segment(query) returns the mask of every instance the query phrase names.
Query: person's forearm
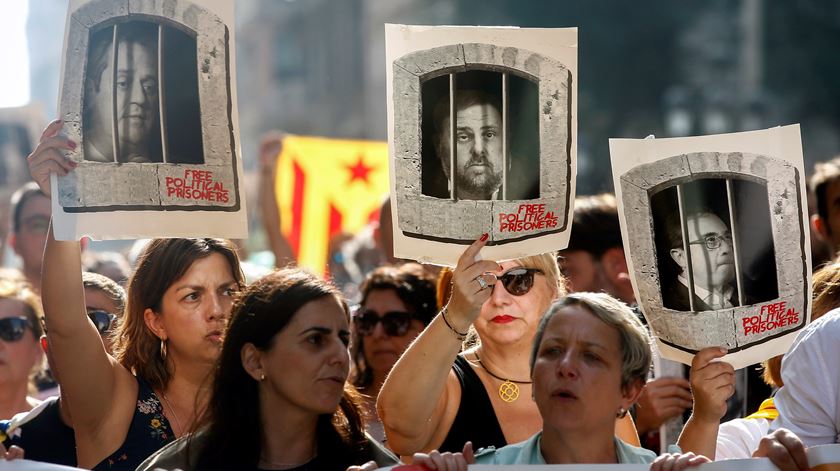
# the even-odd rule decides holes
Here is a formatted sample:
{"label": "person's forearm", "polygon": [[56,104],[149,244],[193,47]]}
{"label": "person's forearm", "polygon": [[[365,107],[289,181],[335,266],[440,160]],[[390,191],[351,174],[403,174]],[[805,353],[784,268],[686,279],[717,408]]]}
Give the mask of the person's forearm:
{"label": "person's forearm", "polygon": [[424,447],[437,427],[446,404],[443,398],[447,381],[453,362],[461,347],[461,342],[439,314],[404,353],[390,372],[379,394],[377,404],[378,413],[387,434],[389,447],[400,455],[410,455]]}
{"label": "person's forearm", "polygon": [[78,241],[59,241],[55,240],[51,223],[48,235],[42,265],[42,301],[48,333],[53,338],[75,338],[80,330],[88,328],[88,320],[85,315],[85,305],[84,292],[81,275],[80,245]]}
{"label": "person's forearm", "polygon": [[686,423],[678,440],[678,443],[683,453],[692,452],[696,454],[705,456],[712,460],[715,460],[715,455],[718,431],[720,425],[719,421],[715,422],[703,421],[693,414]]}

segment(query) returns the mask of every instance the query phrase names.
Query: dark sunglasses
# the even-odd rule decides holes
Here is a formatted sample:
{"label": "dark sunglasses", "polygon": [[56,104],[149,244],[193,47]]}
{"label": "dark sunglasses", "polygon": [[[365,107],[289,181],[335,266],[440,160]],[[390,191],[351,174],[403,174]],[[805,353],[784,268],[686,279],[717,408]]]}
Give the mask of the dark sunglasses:
{"label": "dark sunglasses", "polygon": [[534,268],[517,267],[509,270],[500,275],[496,276],[497,280],[501,281],[506,291],[513,296],[522,296],[528,293],[534,285],[534,275],[538,273],[542,274],[542,270]]}
{"label": "dark sunglasses", "polygon": [[26,317],[9,317],[0,319],[0,339],[1,339],[7,342],[15,342],[21,340],[27,329],[31,327],[30,323]]}
{"label": "dark sunglasses", "polygon": [[372,335],[377,325],[380,321],[387,336],[394,336],[398,337],[406,334],[411,326],[412,314],[407,312],[397,311],[386,312],[381,317],[376,311],[359,308],[356,312],[353,319],[358,332],[363,336]]}
{"label": "dark sunglasses", "polygon": [[93,323],[100,335],[106,335],[110,330],[116,317],[116,315],[103,310],[90,310],[87,314],[90,319]]}

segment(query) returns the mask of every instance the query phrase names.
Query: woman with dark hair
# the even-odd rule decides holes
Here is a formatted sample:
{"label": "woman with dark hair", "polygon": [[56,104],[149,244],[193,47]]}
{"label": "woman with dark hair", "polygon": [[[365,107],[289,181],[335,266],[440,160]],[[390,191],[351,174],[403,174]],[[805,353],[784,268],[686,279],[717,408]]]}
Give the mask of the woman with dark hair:
{"label": "woman with dark hair", "polygon": [[233,469],[292,469],[296,470],[345,469],[349,466],[374,460],[380,466],[395,464],[397,459],[376,442],[365,435],[358,394],[348,382],[349,368],[350,317],[346,303],[335,288],[305,271],[292,268],[273,273],[255,282],[244,291],[236,302],[227,331],[208,407],[195,434],[172,443],[140,465],[139,470],[182,468],[198,470]]}
{"label": "woman with dark hair", "polygon": [[[98,331],[87,315],[78,242],[56,241],[50,228],[43,261],[42,298],[48,333],[49,347],[75,430],[78,466],[91,469],[131,470],[160,447],[189,431],[207,403],[205,390],[221,349],[222,330],[230,311],[234,294],[244,283],[235,247],[228,241],[217,239],[155,239],[146,246],[128,283],[126,309],[114,333],[113,357],[107,353]],[[77,145],[58,135],[62,122],[54,121],[47,127],[36,150],[29,157],[30,173],[46,195],[50,193],[50,173],[65,174],[76,167],[59,152]]]}
{"label": "woman with dark hair", "polygon": [[372,437],[384,442],[384,430],[376,412],[375,403],[380,389],[392,367],[411,343],[437,313],[435,279],[416,263],[408,263],[397,267],[380,267],[370,273],[361,285],[362,302],[353,317],[354,335],[351,350],[355,366],[353,383],[363,395],[367,431]]}

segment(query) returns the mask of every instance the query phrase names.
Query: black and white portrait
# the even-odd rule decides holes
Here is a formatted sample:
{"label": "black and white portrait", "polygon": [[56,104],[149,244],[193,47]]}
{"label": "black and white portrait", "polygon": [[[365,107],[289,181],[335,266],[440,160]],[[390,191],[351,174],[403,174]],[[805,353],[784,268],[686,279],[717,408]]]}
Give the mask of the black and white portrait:
{"label": "black and white portrait", "polygon": [[539,133],[537,87],[533,81],[511,74],[504,76],[497,71],[473,70],[449,76],[436,77],[423,83],[423,163],[422,174],[423,194],[440,198],[467,200],[526,200],[539,198]]}
{"label": "black and white portrait", "polygon": [[[653,214],[656,227],[655,235],[663,302],[664,307],[680,311],[712,311],[744,306],[775,299],[778,295],[775,267],[775,256],[766,187],[758,183],[740,179],[702,178],[662,190],[652,197]],[[732,196],[732,206],[727,197],[727,184]]]}
{"label": "black and white portrait", "polygon": [[[83,235],[112,238],[128,238],[203,234],[229,238],[247,232],[241,189],[242,162],[239,157],[238,128],[236,123],[234,21],[233,4],[226,0],[72,0],[69,8],[63,58],[60,109],[64,135],[80,145],[64,154],[78,164],[67,175],[59,176],[56,194],[58,207],[53,210],[57,238],[77,238]],[[143,217],[136,217],[138,211],[149,212]]]}
{"label": "black and white portrait", "polygon": [[807,208],[798,125],[743,133],[666,139],[611,139],[610,150],[623,237],[636,298],[665,358],[690,364],[694,353],[708,346],[723,346],[729,351],[723,359],[738,369],[784,352],[799,330],[807,324],[810,313],[810,267],[807,230]]}
{"label": "black and white portrait", "polygon": [[441,264],[453,264],[462,250],[484,232],[490,236],[485,251],[491,258],[506,259],[560,249],[567,244],[575,185],[577,32],[574,28],[546,29],[463,27],[423,27],[386,24],[386,54],[388,81],[389,140],[392,168],[395,251],[403,257]]}
{"label": "black and white portrait", "polygon": [[85,71],[83,115],[84,159],[97,162],[170,163],[203,163],[200,116],[198,105],[198,93],[195,39],[179,29],[158,23],[140,20],[130,20],[103,27],[91,33],[89,42],[87,67]]}

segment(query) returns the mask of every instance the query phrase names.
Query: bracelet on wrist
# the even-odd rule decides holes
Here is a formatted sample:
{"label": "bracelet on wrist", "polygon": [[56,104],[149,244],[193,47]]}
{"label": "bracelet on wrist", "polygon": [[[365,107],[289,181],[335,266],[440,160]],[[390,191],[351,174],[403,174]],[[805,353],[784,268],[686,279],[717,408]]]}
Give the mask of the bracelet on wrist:
{"label": "bracelet on wrist", "polygon": [[448,307],[444,307],[441,311],[441,315],[446,325],[455,335],[459,341],[463,342],[466,338],[468,333],[462,333],[458,331],[451,325],[446,316],[446,314],[448,311]]}

